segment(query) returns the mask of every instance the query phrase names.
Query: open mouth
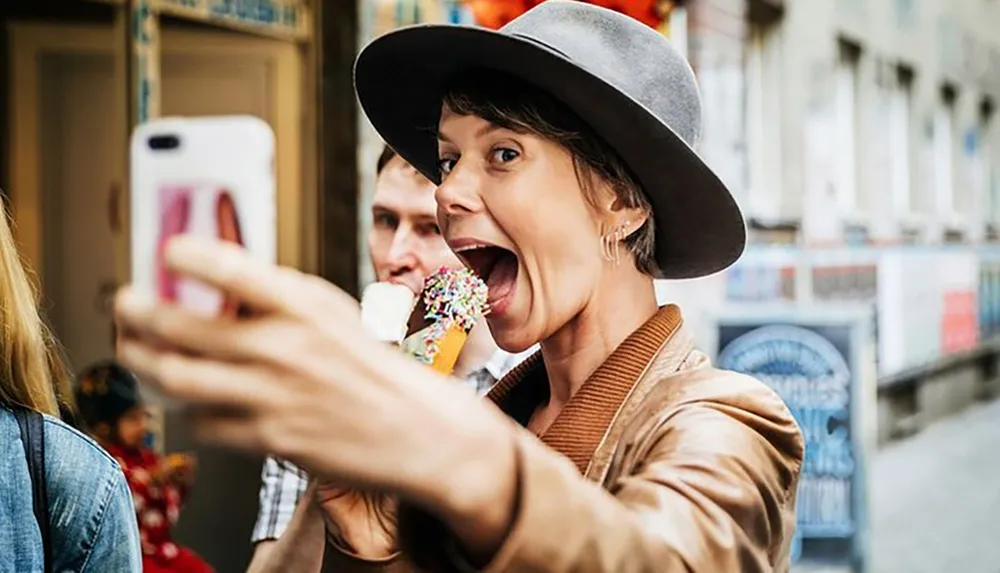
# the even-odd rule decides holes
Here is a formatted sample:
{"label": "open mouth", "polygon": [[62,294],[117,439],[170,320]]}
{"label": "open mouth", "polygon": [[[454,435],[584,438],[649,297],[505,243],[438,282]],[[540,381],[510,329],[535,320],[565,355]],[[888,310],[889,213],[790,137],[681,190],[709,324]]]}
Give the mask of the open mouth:
{"label": "open mouth", "polygon": [[477,274],[486,284],[489,290],[488,303],[492,306],[509,295],[515,286],[518,272],[518,258],[513,252],[505,248],[489,245],[481,245],[459,250],[457,254],[473,272]]}

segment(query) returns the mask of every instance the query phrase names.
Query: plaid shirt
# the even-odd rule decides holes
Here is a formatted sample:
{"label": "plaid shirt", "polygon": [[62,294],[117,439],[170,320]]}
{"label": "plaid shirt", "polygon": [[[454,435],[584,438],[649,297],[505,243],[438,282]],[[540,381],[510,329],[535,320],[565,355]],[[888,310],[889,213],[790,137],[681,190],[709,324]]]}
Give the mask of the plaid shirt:
{"label": "plaid shirt", "polygon": [[[289,462],[269,457],[264,462],[261,479],[262,483],[259,495],[259,513],[251,538],[252,543],[276,539],[284,532],[292,517],[296,507],[308,484],[308,476],[305,471]],[[514,355],[498,350],[486,365],[466,378],[466,384],[481,395],[485,394],[503,375],[538,349],[533,347],[526,352]]]}

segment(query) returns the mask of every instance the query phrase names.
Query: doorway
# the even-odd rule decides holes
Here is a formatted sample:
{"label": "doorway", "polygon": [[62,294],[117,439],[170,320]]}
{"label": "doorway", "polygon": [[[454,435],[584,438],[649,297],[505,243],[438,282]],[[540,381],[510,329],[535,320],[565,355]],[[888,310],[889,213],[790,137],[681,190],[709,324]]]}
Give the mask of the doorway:
{"label": "doorway", "polygon": [[[122,144],[121,83],[114,54],[115,33],[111,26],[16,23],[10,25],[10,198],[19,246],[40,279],[46,315],[63,345],[73,371],[114,355],[109,301],[121,280],[118,262],[129,238],[126,210],[114,195],[126,187],[121,180],[126,158]],[[301,63],[297,46],[284,42],[217,31],[164,28],[161,38],[161,102],[164,115],[251,114],[266,120],[276,132],[278,196],[278,257],[280,263],[300,267],[302,250]],[[260,461],[194,444],[181,415],[166,415],[166,450],[196,452],[199,457],[199,481],[175,531],[179,541],[194,548],[220,571],[243,571],[250,556],[249,535],[256,512]]]}
{"label": "doorway", "polygon": [[[40,275],[47,313],[75,369],[111,354],[110,316],[105,303],[119,281],[114,267],[116,249],[127,248],[127,228],[114,228],[111,202],[125,158],[115,143],[118,109],[116,88],[112,27],[15,24],[10,29],[12,85],[11,104],[11,198],[18,239],[26,259]],[[301,122],[300,65],[297,48],[289,43],[228,33],[165,29],[163,33],[162,100],[164,115],[252,114],[267,120],[276,131],[277,147],[279,261],[296,267],[301,261]]]}

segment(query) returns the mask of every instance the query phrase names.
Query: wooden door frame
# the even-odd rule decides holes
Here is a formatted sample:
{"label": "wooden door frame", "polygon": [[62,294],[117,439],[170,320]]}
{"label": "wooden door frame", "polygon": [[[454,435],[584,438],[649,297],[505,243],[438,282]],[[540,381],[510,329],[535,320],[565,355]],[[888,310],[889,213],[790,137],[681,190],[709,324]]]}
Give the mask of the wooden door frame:
{"label": "wooden door frame", "polygon": [[371,264],[359,260],[360,229],[359,212],[360,186],[359,169],[373,169],[370,165],[359,166],[359,107],[353,87],[353,68],[359,42],[359,0],[325,1],[315,0],[318,61],[315,67],[319,82],[317,93],[319,112],[317,140],[320,189],[316,197],[318,214],[315,218],[318,224],[316,250],[320,275],[356,297],[360,295],[359,264]]}
{"label": "wooden door frame", "polygon": [[[114,55],[117,35],[110,26],[21,22],[8,23],[10,84],[7,112],[10,126],[9,167],[10,187],[8,191],[16,236],[24,258],[38,273],[44,268],[43,253],[44,222],[42,205],[39,94],[42,56],[50,54],[93,54]],[[303,166],[309,163],[304,156],[303,134],[302,55],[297,45],[277,40],[226,33],[168,29],[162,31],[162,53],[169,55],[200,55],[207,51],[214,54],[263,56],[269,63],[269,68],[274,75],[269,99],[276,138],[276,167],[278,194],[278,259],[281,264],[298,267],[308,265],[303,256],[313,225],[304,225],[307,219],[303,214],[304,197],[316,191],[304,188]],[[127,143],[118,137],[106,143],[117,147],[122,163],[115,168],[115,173],[124,173]],[[114,105],[125,110],[125,94],[116,90]],[[122,236],[127,252],[129,237],[126,224]],[[123,201],[121,220],[128,222],[128,212]],[[126,133],[123,123],[115,133]]]}

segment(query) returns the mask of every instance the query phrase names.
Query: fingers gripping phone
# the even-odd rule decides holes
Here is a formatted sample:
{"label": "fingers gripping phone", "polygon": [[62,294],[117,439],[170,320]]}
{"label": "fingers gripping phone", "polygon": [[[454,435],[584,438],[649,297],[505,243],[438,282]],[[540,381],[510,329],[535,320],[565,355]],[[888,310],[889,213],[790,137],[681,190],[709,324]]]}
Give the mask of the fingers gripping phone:
{"label": "fingers gripping phone", "polygon": [[164,299],[206,315],[226,314],[236,316],[243,312],[239,301],[226,299],[220,292],[190,279],[173,275],[165,266],[165,247],[176,235],[189,234],[240,244],[259,260],[274,263],[276,258],[276,187],[274,171],[275,136],[269,125],[260,119],[248,116],[194,118],[169,118],[152,121],[137,128],[131,139],[132,196],[131,201],[131,261],[133,286]]}

